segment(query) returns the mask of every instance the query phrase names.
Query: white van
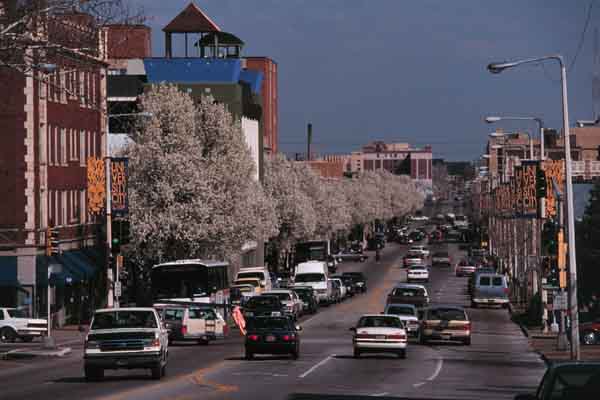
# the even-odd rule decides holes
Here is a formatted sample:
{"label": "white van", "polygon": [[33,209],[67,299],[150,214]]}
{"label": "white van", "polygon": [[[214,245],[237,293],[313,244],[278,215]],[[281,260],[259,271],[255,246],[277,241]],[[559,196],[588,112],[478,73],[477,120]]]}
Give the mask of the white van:
{"label": "white van", "polygon": [[294,286],[311,286],[314,290],[319,303],[330,303],[332,296],[332,285],[328,278],[328,269],[327,262],[323,261],[309,261],[297,264],[294,279]]}
{"label": "white van", "polygon": [[271,278],[267,267],[248,267],[246,268],[241,268],[238,272],[234,280],[237,281],[242,279],[246,279],[250,278],[259,279],[261,284],[259,292],[264,291],[272,290],[273,286],[272,285]]}

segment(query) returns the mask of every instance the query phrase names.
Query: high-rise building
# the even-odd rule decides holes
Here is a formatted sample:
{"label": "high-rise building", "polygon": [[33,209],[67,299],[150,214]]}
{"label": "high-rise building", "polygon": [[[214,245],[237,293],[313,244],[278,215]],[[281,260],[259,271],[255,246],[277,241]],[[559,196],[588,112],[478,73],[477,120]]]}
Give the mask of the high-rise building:
{"label": "high-rise building", "polygon": [[276,153],[278,150],[278,66],[276,62],[267,57],[246,57],[246,68],[250,70],[257,70],[262,72],[263,76],[261,95],[263,108],[262,106],[263,115],[261,120],[263,136],[263,142],[265,151],[269,153]]}

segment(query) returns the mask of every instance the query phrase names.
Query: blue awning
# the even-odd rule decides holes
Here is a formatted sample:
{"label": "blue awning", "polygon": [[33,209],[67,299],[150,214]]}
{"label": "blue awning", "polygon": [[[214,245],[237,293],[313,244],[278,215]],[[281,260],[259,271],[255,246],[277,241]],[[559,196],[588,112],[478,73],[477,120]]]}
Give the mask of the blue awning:
{"label": "blue awning", "polygon": [[64,265],[75,274],[81,277],[81,280],[90,280],[94,276],[96,268],[89,258],[84,255],[81,250],[76,250],[72,251],[68,251],[61,254],[62,260]]}
{"label": "blue awning", "polygon": [[17,256],[7,256],[5,257],[0,257],[0,286],[8,287],[21,286],[18,280],[17,269]]}

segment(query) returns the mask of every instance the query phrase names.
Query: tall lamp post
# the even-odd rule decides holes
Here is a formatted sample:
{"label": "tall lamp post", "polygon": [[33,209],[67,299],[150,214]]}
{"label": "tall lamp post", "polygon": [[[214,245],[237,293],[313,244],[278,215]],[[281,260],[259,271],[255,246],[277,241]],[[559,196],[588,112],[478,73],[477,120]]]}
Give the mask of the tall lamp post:
{"label": "tall lamp post", "polygon": [[[527,117],[505,116],[489,116],[484,119],[486,123],[494,123],[507,120],[514,121],[535,121],[538,125],[540,137],[540,159],[545,159],[544,135],[544,131],[543,122],[541,118],[535,117]],[[533,143],[530,137],[530,158],[534,159]]]}
{"label": "tall lamp post", "polygon": [[567,202],[568,232],[568,245],[570,278],[569,282],[571,329],[571,357],[579,361],[580,355],[578,308],[577,283],[577,273],[574,214],[572,174],[569,121],[566,68],[563,59],[561,55],[552,55],[543,57],[524,59],[510,62],[494,63],[488,64],[487,69],[492,73],[497,74],[505,70],[525,64],[545,62],[546,61],[558,61],[561,73],[562,98],[564,142],[565,160],[565,171]]}
{"label": "tall lamp post", "polygon": [[119,285],[119,271],[114,271],[114,276],[110,262],[112,250],[112,213],[111,170],[110,133],[110,118],[135,117],[151,117],[153,114],[149,112],[142,112],[140,113],[131,113],[107,114],[107,135],[105,143],[105,150],[106,196],[106,231],[107,255],[106,259],[107,267],[108,284],[107,299],[107,306],[110,308],[114,307],[119,308],[119,298],[115,294],[113,283]]}

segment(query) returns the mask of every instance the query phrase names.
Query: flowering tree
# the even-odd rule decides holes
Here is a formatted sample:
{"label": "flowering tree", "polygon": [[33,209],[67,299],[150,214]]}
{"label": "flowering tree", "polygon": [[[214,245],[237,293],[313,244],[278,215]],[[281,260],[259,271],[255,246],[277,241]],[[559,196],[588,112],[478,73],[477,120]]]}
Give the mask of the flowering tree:
{"label": "flowering tree", "polygon": [[253,179],[253,160],[242,135],[240,126],[222,104],[215,104],[212,98],[203,98],[196,106],[190,97],[171,85],[158,85],[141,97],[141,111],[152,113],[152,117],[143,121],[126,151],[130,165],[130,211],[133,256],[140,265],[149,266],[157,262],[183,258],[206,257],[232,260],[247,241],[269,237],[277,233],[273,207],[258,182]]}

